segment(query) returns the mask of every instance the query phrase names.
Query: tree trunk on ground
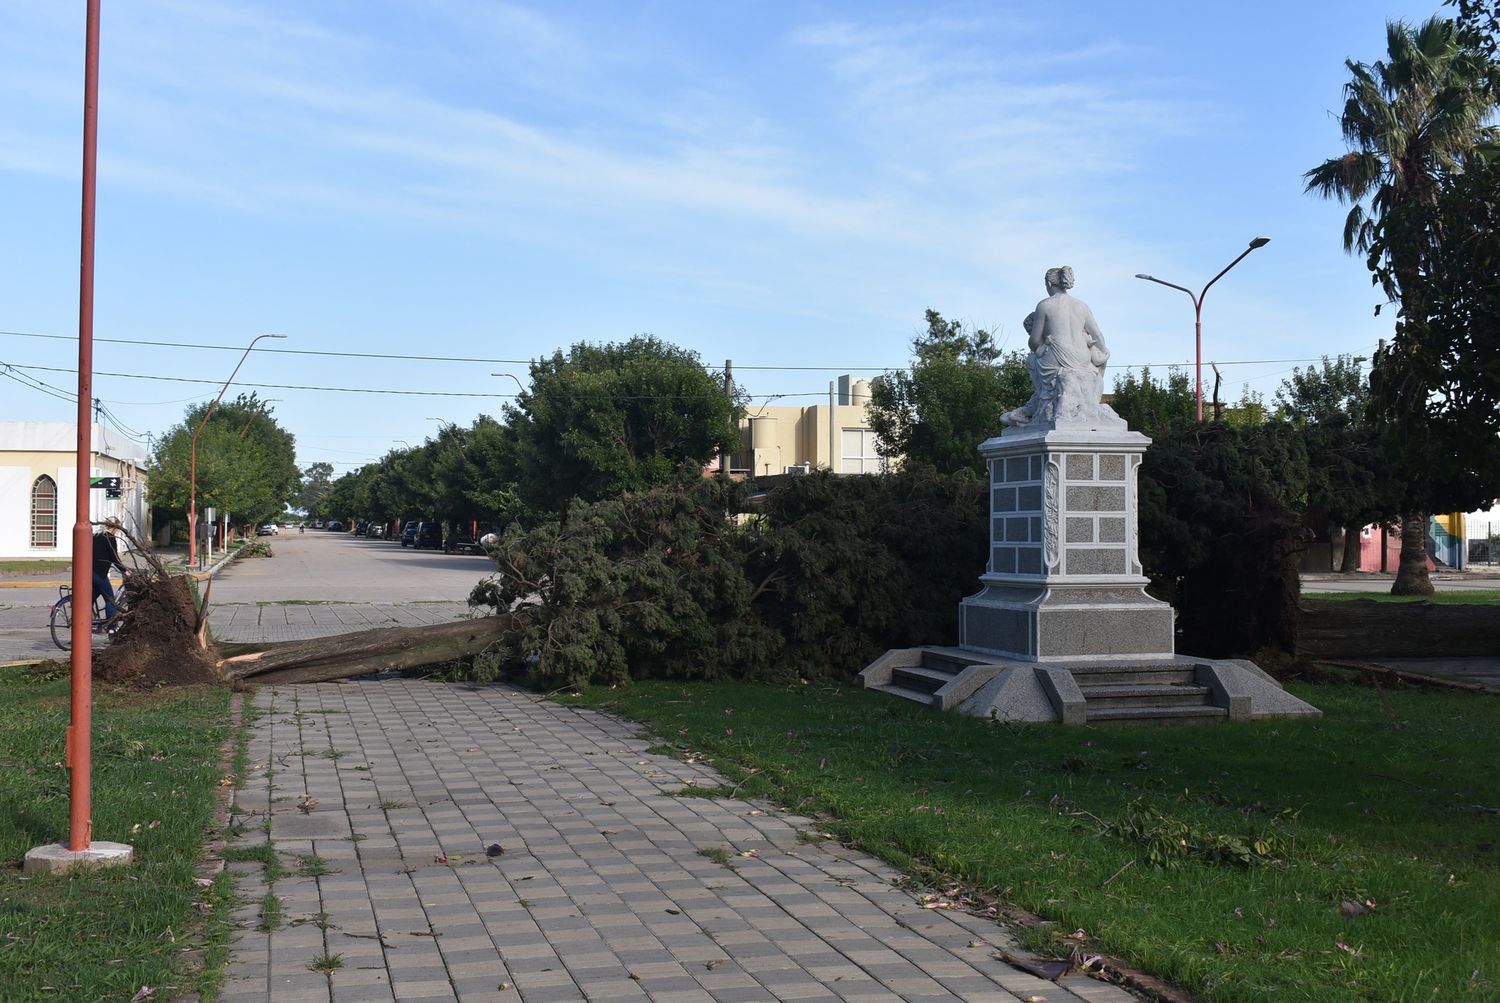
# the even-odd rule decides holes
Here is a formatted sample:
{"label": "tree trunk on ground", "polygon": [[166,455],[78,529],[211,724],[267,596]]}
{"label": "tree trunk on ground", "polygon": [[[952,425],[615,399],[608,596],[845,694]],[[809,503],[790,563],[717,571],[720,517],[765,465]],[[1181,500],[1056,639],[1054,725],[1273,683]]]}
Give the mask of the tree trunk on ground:
{"label": "tree trunk on ground", "polygon": [[1391,591],[1392,595],[1432,595],[1435,591],[1430,579],[1427,567],[1426,540],[1427,513],[1405,513],[1402,518],[1402,535],[1399,568]]}
{"label": "tree trunk on ground", "polygon": [[1351,574],[1359,571],[1362,545],[1362,527],[1357,525],[1351,525],[1344,528],[1343,554],[1340,571],[1345,574]]}
{"label": "tree trunk on ground", "polygon": [[496,642],[513,626],[513,618],[507,614],[426,626],[380,629],[268,646],[261,650],[227,656],[218,663],[219,672],[229,681],[244,680],[258,684],[317,682],[438,664],[481,653]]}

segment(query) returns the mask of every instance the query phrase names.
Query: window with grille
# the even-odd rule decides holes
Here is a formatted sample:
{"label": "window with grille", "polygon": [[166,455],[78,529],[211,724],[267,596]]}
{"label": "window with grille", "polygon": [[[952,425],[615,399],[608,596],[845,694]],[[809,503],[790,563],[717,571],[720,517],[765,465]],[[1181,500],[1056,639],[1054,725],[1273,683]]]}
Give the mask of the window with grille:
{"label": "window with grille", "polygon": [[879,455],[876,449],[876,436],[873,430],[866,428],[843,428],[842,433],[841,461],[838,472],[847,474],[862,473],[876,473],[885,469],[885,459]]}
{"label": "window with grille", "polygon": [[55,548],[57,544],[57,486],[51,478],[43,475],[34,482],[31,493],[31,546],[35,548]]}

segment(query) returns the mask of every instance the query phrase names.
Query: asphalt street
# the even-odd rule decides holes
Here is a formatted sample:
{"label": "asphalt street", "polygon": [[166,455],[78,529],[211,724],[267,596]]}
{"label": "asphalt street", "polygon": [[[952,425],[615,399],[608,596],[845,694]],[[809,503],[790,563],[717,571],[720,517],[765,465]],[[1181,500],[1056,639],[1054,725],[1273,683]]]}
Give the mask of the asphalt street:
{"label": "asphalt street", "polygon": [[[268,538],[273,558],[242,558],[227,565],[215,575],[208,591],[214,635],[224,640],[286,640],[345,633],[383,626],[416,625],[457,619],[469,614],[466,599],[473,586],[494,568],[487,557],[405,548],[394,542],[314,531],[303,534],[287,533]],[[61,655],[50,639],[47,619],[65,572],[58,572],[57,581],[34,578],[11,578],[0,586],[0,663]]]}

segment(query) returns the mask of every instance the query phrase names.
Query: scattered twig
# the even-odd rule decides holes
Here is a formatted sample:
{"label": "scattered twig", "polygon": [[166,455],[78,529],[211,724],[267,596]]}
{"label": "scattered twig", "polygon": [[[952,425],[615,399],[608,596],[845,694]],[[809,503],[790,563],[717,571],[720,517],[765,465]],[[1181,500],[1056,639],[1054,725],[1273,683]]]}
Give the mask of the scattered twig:
{"label": "scattered twig", "polygon": [[1101,884],[1101,888],[1106,887],[1128,869],[1136,863],[1135,859],[1129,860]]}

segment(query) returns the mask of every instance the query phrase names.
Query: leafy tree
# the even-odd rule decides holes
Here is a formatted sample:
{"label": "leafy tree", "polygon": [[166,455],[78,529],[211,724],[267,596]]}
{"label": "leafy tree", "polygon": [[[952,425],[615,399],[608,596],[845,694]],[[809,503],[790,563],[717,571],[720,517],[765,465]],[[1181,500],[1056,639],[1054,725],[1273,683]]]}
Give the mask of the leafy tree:
{"label": "leafy tree", "polygon": [[1294,507],[1305,494],[1308,464],[1302,436],[1286,422],[1242,429],[1222,422],[1176,424],[1156,435],[1140,467],[1139,515],[1141,560],[1155,596],[1172,603],[1177,612],[1178,650],[1211,657],[1258,656],[1265,651],[1295,652],[1298,586],[1298,555],[1303,548],[1301,524]]}
{"label": "leafy tree", "polygon": [[[367,495],[368,481],[374,473],[375,465],[371,464],[359,468],[332,481],[326,493],[321,499],[316,518],[349,518],[366,511],[367,500],[360,495]],[[310,510],[309,515],[315,515]]]}
{"label": "leafy tree", "polygon": [[682,465],[701,467],[722,451],[731,450],[739,441],[736,423],[740,407],[724,393],[722,375],[706,371],[697,354],[648,336],[638,336],[624,343],[603,345],[582,343],[531,364],[530,389],[518,395],[515,408],[507,408],[508,423],[514,431],[518,495],[524,503],[540,511],[562,513],[573,499],[593,501],[670,482]]}
{"label": "leafy tree", "polygon": [[[1430,304],[1424,279],[1433,267],[1441,233],[1434,225],[1442,177],[1460,172],[1479,146],[1492,140],[1495,132],[1486,123],[1494,104],[1488,81],[1489,64],[1454,23],[1436,16],[1415,27],[1399,21],[1387,23],[1387,59],[1370,65],[1346,61],[1351,76],[1340,123],[1349,151],[1306,172],[1307,190],[1351,204],[1343,234],[1345,249],[1366,254],[1374,279],[1391,302],[1399,302],[1403,322],[1391,351],[1376,355],[1374,403],[1376,418],[1394,424],[1408,421],[1425,409],[1429,390],[1401,369],[1420,359],[1410,344],[1428,333]],[[1426,511],[1414,495],[1404,507],[1401,566],[1392,591],[1399,594],[1431,594],[1425,551]],[[1424,475],[1417,453],[1407,449],[1398,459],[1404,484],[1415,485]]]}
{"label": "leafy tree", "polygon": [[1398,511],[1400,500],[1381,442],[1381,429],[1368,420],[1370,389],[1357,360],[1347,355],[1332,360],[1325,356],[1319,367],[1296,368],[1276,392],[1277,418],[1291,423],[1304,436],[1308,458],[1307,496],[1303,507],[1304,525],[1318,534],[1336,526],[1345,532],[1341,569],[1348,574],[1358,570],[1362,527],[1391,518]]}
{"label": "leafy tree", "polygon": [[868,416],[882,456],[901,459],[906,466],[924,466],[945,474],[969,469],[982,477],[985,464],[977,448],[985,440],[1000,433],[1000,415],[1025,403],[1033,391],[1022,352],[1003,353],[987,330],[966,328],[961,322],[945,320],[937,311],[926,311],[927,329],[912,342],[913,362],[909,370],[889,373],[874,379]]}
{"label": "leafy tree", "polygon": [[[295,459],[295,438],[276,423],[265,403],[252,393],[217,406],[198,436],[196,455],[197,508],[200,514],[207,506],[229,514],[241,525],[256,524],[279,516],[297,497],[301,486]],[[152,467],[151,496],[159,521],[185,521],[191,489],[193,435],[212,405],[200,402],[186,409],[183,422],[169,429],[158,445]]]}
{"label": "leafy tree", "polygon": [[1129,428],[1155,438],[1175,427],[1194,423],[1196,419],[1196,398],[1185,371],[1176,367],[1169,368],[1165,382],[1154,379],[1149,367],[1144,367],[1138,377],[1132,369],[1116,375],[1111,405],[1119,416],[1126,420]]}
{"label": "leafy tree", "polygon": [[310,516],[319,517],[324,514],[320,509],[320,504],[328,493],[332,484],[333,466],[325,462],[314,462],[301,470],[302,486],[298,499],[298,505]]}
{"label": "leafy tree", "polygon": [[1441,237],[1428,252],[1429,263],[1422,276],[1424,310],[1419,314],[1402,314],[1391,342],[1382,347],[1372,379],[1372,411],[1388,420],[1385,441],[1394,460],[1422,474],[1404,485],[1404,505],[1426,511],[1476,508],[1500,495],[1500,293],[1495,278],[1500,270],[1500,160],[1444,177],[1431,226]]}

